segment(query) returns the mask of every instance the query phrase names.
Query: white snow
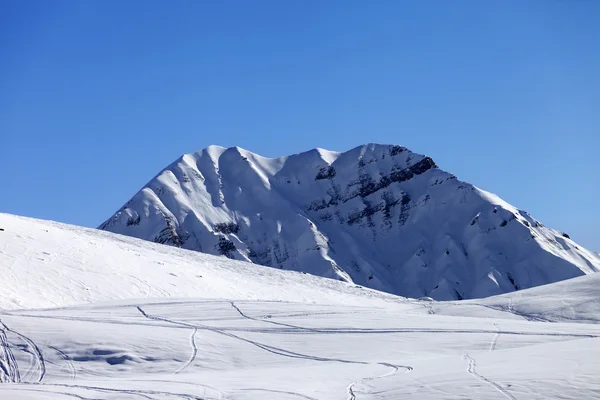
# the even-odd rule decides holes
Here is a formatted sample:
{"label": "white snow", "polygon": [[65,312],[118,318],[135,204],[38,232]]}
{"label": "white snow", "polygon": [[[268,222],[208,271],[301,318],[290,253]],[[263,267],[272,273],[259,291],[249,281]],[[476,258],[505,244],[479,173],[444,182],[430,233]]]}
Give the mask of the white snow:
{"label": "white snow", "polygon": [[228,148],[213,146],[199,152],[185,155],[161,172],[100,227],[104,230],[280,269],[293,270],[354,283],[395,294],[414,298],[429,297],[439,300],[479,298],[537,286],[600,271],[600,258],[554,230],[547,228],[524,211],[519,210],[492,194],[479,189],[438,168],[431,159],[400,146],[367,144],[343,153],[319,149],[271,160],[238,147]]}
{"label": "white snow", "polygon": [[375,304],[400,301],[398,297],[338,281],[323,279],[294,271],[282,271],[196,252],[179,249],[121,235],[54,222],[0,214],[0,226],[6,230],[0,233],[0,309],[59,307],[110,300],[140,298],[185,297],[307,302],[361,304],[370,299]]}
{"label": "white snow", "polygon": [[160,245],[128,237],[51,222],[0,214],[0,308],[0,399],[262,399],[420,399],[596,399],[600,394],[600,324],[600,274],[595,274],[495,297],[457,302],[406,299],[307,274],[278,270]]}

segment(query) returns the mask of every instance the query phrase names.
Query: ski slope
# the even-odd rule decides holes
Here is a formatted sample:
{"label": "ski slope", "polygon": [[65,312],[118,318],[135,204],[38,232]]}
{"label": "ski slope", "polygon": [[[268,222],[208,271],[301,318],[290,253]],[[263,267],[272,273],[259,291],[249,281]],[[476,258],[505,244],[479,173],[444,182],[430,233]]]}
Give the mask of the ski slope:
{"label": "ski slope", "polygon": [[398,297],[332,280],[323,279],[307,274],[261,267],[252,264],[180,249],[101,231],[48,221],[37,220],[5,214],[0,214],[0,241],[1,290],[0,309],[57,307],[102,301],[137,298],[189,297],[242,299],[360,304],[370,300],[376,305],[383,301],[398,302]]}
{"label": "ski slope", "polygon": [[442,302],[408,299],[374,291],[343,282],[229,260],[85,228],[0,214],[0,302],[0,399],[344,399],[594,399],[600,397],[600,302],[600,281],[596,274],[495,297],[459,302]]}

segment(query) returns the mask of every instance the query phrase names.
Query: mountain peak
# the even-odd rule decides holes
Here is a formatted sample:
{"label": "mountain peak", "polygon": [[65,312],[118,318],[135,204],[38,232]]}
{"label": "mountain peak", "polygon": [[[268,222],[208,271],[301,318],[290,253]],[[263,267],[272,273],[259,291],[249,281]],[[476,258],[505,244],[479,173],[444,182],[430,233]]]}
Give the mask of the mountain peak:
{"label": "mountain peak", "polygon": [[458,180],[455,176],[439,169],[431,158],[411,151],[402,146],[367,143],[342,153],[318,148],[285,157],[267,158],[238,147],[210,146],[199,152],[185,155],[162,171],[99,228],[106,230],[184,248],[278,268],[307,272],[409,297],[428,296],[442,300],[481,297],[549,283],[600,270],[600,261],[597,256],[490,193]]}

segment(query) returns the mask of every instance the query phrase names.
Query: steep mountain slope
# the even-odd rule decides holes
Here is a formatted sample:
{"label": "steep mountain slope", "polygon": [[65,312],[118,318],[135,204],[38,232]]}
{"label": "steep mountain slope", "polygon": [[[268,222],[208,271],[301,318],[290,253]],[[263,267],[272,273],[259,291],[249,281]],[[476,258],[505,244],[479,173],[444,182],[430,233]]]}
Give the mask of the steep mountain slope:
{"label": "steep mountain slope", "polygon": [[184,248],[283,269],[294,270],[355,283],[391,293],[412,297],[428,296],[442,300],[478,298],[555,282],[600,270],[600,258],[577,245],[567,235],[547,228],[528,214],[438,168],[432,159],[399,146],[368,144],[343,153],[318,149],[278,159],[268,159],[239,148],[210,147],[197,153],[185,155],[162,171],[99,228],[100,229]]}

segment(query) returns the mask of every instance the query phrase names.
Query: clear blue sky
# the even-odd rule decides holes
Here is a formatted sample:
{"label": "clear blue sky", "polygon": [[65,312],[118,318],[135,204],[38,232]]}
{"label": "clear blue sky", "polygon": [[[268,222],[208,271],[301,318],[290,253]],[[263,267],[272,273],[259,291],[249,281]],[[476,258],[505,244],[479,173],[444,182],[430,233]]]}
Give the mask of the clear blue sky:
{"label": "clear blue sky", "polygon": [[548,225],[568,232],[576,241],[600,252],[600,0],[384,1],[317,0],[227,1],[69,1],[1,0],[0,7],[0,211],[95,227],[112,214],[155,174],[183,153],[196,151],[210,144],[237,145],[266,156],[279,156],[319,147],[342,151],[366,142],[395,143],[429,155],[442,167],[528,211]]}

